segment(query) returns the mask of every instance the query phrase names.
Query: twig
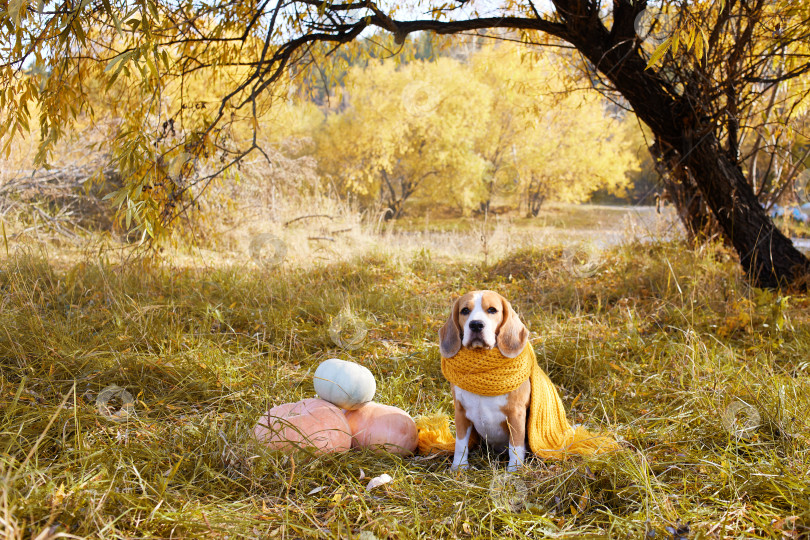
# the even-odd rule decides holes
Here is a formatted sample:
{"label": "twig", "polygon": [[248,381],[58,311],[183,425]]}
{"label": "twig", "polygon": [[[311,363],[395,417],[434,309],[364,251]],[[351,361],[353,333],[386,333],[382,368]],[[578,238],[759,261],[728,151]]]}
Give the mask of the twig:
{"label": "twig", "polygon": [[297,217],[284,223],[283,226],[285,228],[291,224],[304,219],[325,217],[333,221],[334,217],[326,214],[313,214],[311,215],[306,215]]}

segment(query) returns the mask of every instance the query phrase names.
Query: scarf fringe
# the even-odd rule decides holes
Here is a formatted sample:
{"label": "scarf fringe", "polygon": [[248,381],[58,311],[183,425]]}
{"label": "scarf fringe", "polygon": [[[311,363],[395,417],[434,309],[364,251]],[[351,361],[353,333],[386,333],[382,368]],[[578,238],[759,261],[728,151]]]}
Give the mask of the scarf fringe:
{"label": "scarf fringe", "polygon": [[[618,449],[619,447],[615,440],[608,434],[595,435],[582,427],[578,427],[566,436],[560,449],[542,449],[532,450],[533,453],[541,457],[561,460],[565,460],[569,454],[590,455],[595,455]],[[450,419],[448,415],[441,414],[428,417],[424,416],[415,419],[418,430],[418,454],[423,455],[431,455],[435,454],[452,455],[455,449],[455,437],[450,428]]]}
{"label": "scarf fringe", "polygon": [[591,455],[618,450],[619,446],[613,437],[607,434],[593,434],[581,426],[574,429],[568,422],[562,401],[550,378],[542,370],[537,363],[533,350],[528,344],[534,365],[530,376],[532,390],[527,430],[530,447],[533,453],[541,457],[565,460],[568,454]]}
{"label": "scarf fringe", "polygon": [[438,454],[450,454],[454,453],[455,445],[455,438],[450,429],[449,420],[449,416],[442,414],[437,415],[417,417],[415,421],[418,429],[418,445],[419,454],[423,455]]}

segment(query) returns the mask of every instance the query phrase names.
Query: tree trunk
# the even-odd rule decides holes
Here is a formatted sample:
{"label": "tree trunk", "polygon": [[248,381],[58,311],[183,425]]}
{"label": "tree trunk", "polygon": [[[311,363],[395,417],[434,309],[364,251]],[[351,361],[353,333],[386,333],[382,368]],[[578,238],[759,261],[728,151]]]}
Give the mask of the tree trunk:
{"label": "tree trunk", "polygon": [[[682,157],[674,162],[670,162],[668,168],[676,175],[680,167],[685,171],[684,179],[679,183],[688,197],[690,180],[694,179],[703,201],[708,205],[726,240],[732,245],[739,256],[742,267],[753,284],[760,287],[780,287],[794,281],[805,288],[810,265],[807,259],[775,225],[770,217],[762,207],[738,164],[732,162],[730,156],[722,148],[712,131],[702,133],[696,142],[688,129],[671,133],[656,133],[661,140],[674,147],[680,143],[685,150]],[[699,210],[694,210],[687,219],[691,226],[699,231],[706,221]]]}
{"label": "tree trunk", "polygon": [[716,127],[699,112],[702,95],[690,95],[688,88],[676,89],[653,70],[647,70],[645,61],[635,49],[636,38],[631,19],[623,22],[617,21],[609,33],[595,17],[579,19],[568,27],[573,31],[567,38],[608,78],[631,105],[637,116],[649,126],[658,140],[676,151],[680,158],[667,166],[677,179],[677,164],[693,179],[724,235],[738,253],[742,267],[753,284],[760,287],[779,287],[791,283],[807,288],[810,262],[776,226],[762,207],[738,164],[722,148],[715,134]]}
{"label": "tree trunk", "polygon": [[546,197],[542,194],[542,179],[539,179],[533,176],[530,181],[527,190],[527,195],[528,217],[536,217],[538,216],[543,203]]}
{"label": "tree trunk", "polygon": [[691,244],[697,245],[723,234],[705,202],[696,182],[687,169],[682,166],[680,156],[675,150],[658,140],[648,149],[654,159],[656,169],[661,177],[665,190],[665,194],[662,198],[670,201],[675,207],[678,215],[686,231]]}
{"label": "tree trunk", "polygon": [[742,266],[754,284],[763,287],[779,287],[791,282],[803,281],[800,285],[806,287],[810,264],[807,259],[777,227],[762,207],[738,164],[731,162],[727,153],[723,151],[715,138],[711,136],[698,143],[686,157],[685,162],[699,181],[699,187],[725,234],[739,255]]}

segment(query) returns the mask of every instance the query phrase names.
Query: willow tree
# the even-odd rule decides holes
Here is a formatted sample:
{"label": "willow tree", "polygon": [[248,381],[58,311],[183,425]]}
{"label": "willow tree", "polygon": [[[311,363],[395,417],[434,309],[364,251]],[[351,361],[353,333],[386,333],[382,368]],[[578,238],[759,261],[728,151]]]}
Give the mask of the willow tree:
{"label": "willow tree", "polygon": [[570,81],[561,80],[548,55],[529,55],[521,44],[482,42],[462,61],[444,56],[428,61],[411,60],[403,65],[372,60],[365,67],[353,66],[332,93],[339,106],[329,110],[326,121],[315,131],[316,157],[324,183],[340,196],[356,199],[364,210],[380,204],[387,217],[399,218],[411,200],[451,206],[465,214],[476,208],[489,210],[492,200],[512,205],[528,198],[528,210],[536,216],[544,199],[580,203],[600,189],[619,195],[629,183],[628,172],[638,168],[638,138],[625,135],[637,125],[630,114],[617,119],[614,108],[606,110],[604,98],[593,92],[568,92],[569,85],[581,83],[577,70],[570,70]]}
{"label": "willow tree", "polygon": [[[112,157],[128,182],[117,198],[129,217],[140,219],[148,231],[175,218],[211,178],[237,164],[245,153],[258,148],[255,137],[235,137],[230,127],[236,119],[257,118],[257,110],[270,105],[273,91],[283,87],[289,73],[323,65],[323,57],[381,30],[390,33],[395,44],[402,44],[410,33],[426,31],[444,35],[505,31],[529,44],[568,44],[579,52],[595,86],[618,94],[655,135],[653,149],[674,185],[685,192],[678,205],[702,199],[684,214],[698,217],[703,204],[737,253],[748,276],[758,286],[775,286],[807,277],[810,263],[777,228],[760,205],[740,153],[743,120],[775,88],[808,75],[809,5],[788,0],[705,0],[650,4],[645,0],[552,0],[537,7],[532,0],[506,0],[503,4],[481,3],[479,13],[475,1],[378,4],[373,1],[271,0],[211,1],[189,0],[8,0],[0,18],[3,45],[1,105],[4,109],[3,135],[23,134],[30,126],[31,110],[36,110],[42,141],[38,159],[44,161],[52,144],[89,101],[87,79],[136,83],[144,99],[125,112]],[[182,91],[187,78],[205,77],[212,70],[232,70],[217,103],[191,103]],[[643,20],[671,23],[653,49],[640,27]],[[179,126],[180,141],[171,143],[164,137],[167,127]],[[199,176],[197,165],[204,159],[222,164]],[[788,98],[779,107],[793,107]]]}
{"label": "willow tree", "polygon": [[[366,208],[376,202],[383,206],[385,218],[400,218],[411,197],[454,204],[463,209],[469,206],[479,188],[475,180],[483,175],[485,162],[475,151],[473,134],[487,132],[491,88],[473,79],[465,66],[449,58],[440,58],[433,62],[415,61],[397,69],[391,62],[373,62],[363,70],[357,67],[350,70],[344,82],[348,97],[342,110],[330,116],[315,136],[318,143],[316,156],[324,179],[342,196],[355,196]],[[482,114],[469,114],[479,110]]]}

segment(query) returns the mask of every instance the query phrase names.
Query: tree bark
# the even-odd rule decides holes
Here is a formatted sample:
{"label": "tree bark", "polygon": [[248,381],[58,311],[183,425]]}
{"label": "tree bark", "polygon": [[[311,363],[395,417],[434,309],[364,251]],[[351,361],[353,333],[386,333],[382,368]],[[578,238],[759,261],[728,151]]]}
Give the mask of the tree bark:
{"label": "tree bark", "polygon": [[686,231],[690,243],[696,246],[723,234],[704,200],[696,182],[687,169],[682,165],[680,156],[675,150],[657,139],[648,149],[654,159],[656,168],[664,184],[665,194],[663,198],[670,201],[675,207],[678,215]]}
{"label": "tree bark", "polygon": [[[647,70],[645,61],[636,49],[636,37],[631,18],[627,20],[617,18],[609,33],[595,13],[586,13],[568,21],[568,35],[564,37],[586,56],[629,102],[637,116],[649,126],[658,140],[676,151],[680,157],[676,163],[692,178],[726,238],[738,254],[745,273],[755,286],[772,288],[794,283],[803,288],[807,288],[810,262],[776,226],[762,207],[738,164],[722,147],[716,136],[716,127],[700,113],[701,95],[689,95],[690,88],[676,89],[653,70]],[[560,4],[569,4],[558,0],[554,2],[560,11]]]}
{"label": "tree bark", "polygon": [[[680,166],[685,172],[685,181],[680,183],[685,193],[689,192],[689,180],[693,177],[702,198],[710,209],[725,237],[738,253],[742,267],[753,284],[762,287],[781,287],[793,282],[806,288],[810,264],[807,259],[775,225],[770,217],[762,207],[738,164],[732,161],[728,153],[724,151],[712,131],[694,133],[688,129],[668,131],[662,130],[656,133],[660,140],[674,147],[681,146],[685,151],[674,169],[676,174]],[[688,226],[700,230],[705,219],[699,211],[687,217]],[[651,113],[642,105],[638,104],[633,107],[642,119]]]}
{"label": "tree bark", "polygon": [[795,281],[806,288],[810,265],[807,259],[775,225],[770,217],[763,209],[739,166],[729,160],[728,154],[722,151],[717,140],[712,135],[696,145],[687,157],[686,162],[700,180],[700,189],[727,237],[739,255],[742,266],[754,284],[763,287],[779,287]]}

